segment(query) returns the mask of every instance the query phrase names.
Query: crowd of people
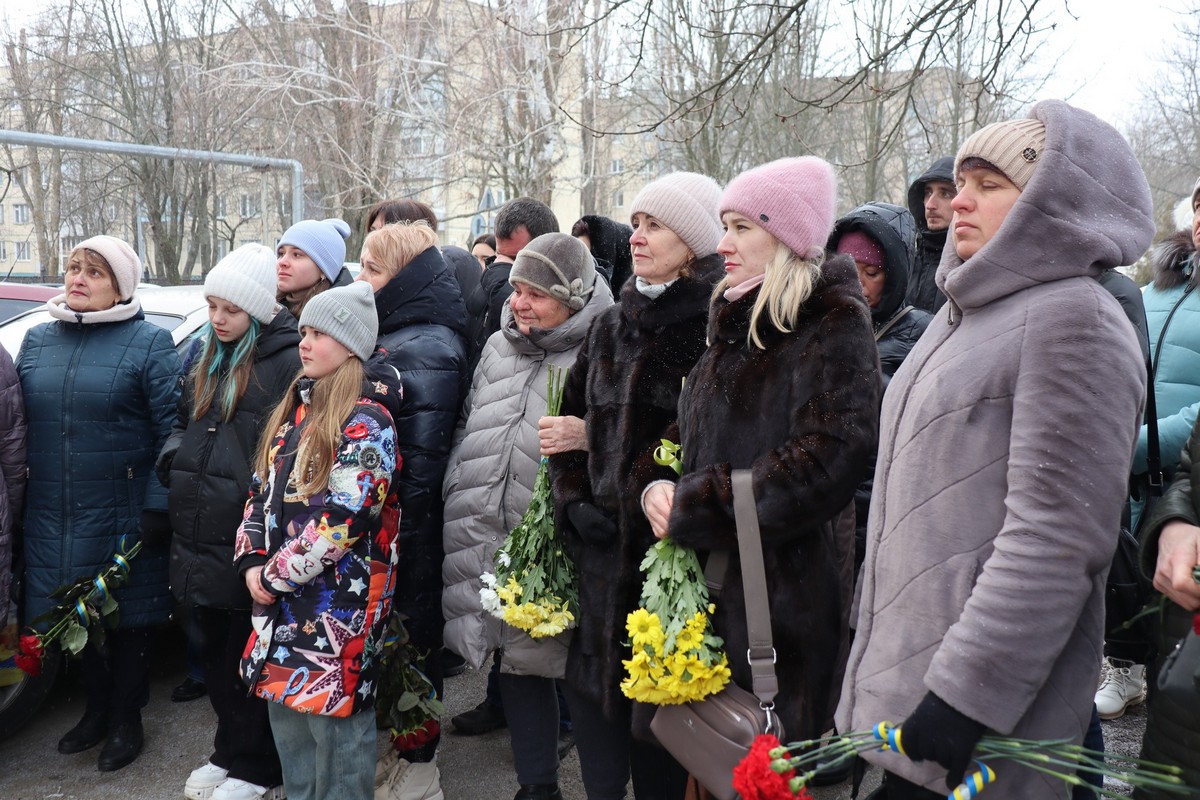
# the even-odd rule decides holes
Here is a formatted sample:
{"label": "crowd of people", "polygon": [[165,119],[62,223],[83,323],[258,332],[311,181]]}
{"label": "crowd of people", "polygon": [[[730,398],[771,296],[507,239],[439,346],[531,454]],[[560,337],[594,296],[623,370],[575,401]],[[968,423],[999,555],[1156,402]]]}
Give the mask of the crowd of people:
{"label": "crowd of people", "polygon": [[[509,727],[518,800],[559,800],[560,731],[572,729],[588,800],[680,800],[705,793],[650,732],[653,708],[620,691],[644,553],[659,539],[730,558],[712,618],[737,685],[752,683],[731,474],[749,470],[761,536],[779,691],[775,709],[790,741],[898,721],[905,752],[869,751],[861,757],[883,769],[878,800],[940,798],[960,783],[984,734],[1102,745],[1100,720],[1124,713],[1200,609],[1200,492],[1191,466],[1200,458],[1196,247],[1200,240],[1200,181],[1192,198],[1196,222],[1153,252],[1154,285],[1141,294],[1116,269],[1145,255],[1155,232],[1148,184],[1126,141],[1106,122],[1059,101],[1042,101],[1027,116],[986,126],[912,182],[906,207],[870,199],[839,218],[836,172],[819,157],[784,158],[743,172],[723,187],[708,176],[678,171],[649,182],[631,202],[629,223],[585,215],[563,233],[551,208],[528,197],[510,201],[469,249],[437,246],[437,215],[419,200],[384,201],[369,211],[357,279],[344,268],[349,225],[337,219],[299,221],[272,248],[246,244],[219,261],[204,279],[210,322],[180,360],[168,334],[144,319],[137,294],[142,265],[129,244],[108,235],[86,239],[71,252],[50,322],[29,331],[15,363],[0,350],[0,592],[7,593],[9,551],[18,537],[26,576],[20,623],[35,625],[59,585],[91,575],[135,540],[142,545],[117,598],[120,624],[82,650],[85,714],[57,745],[62,754],[99,748],[98,769],[118,771],[140,755],[155,627],[183,608],[198,674],[218,719],[209,761],[180,779],[189,800],[441,800],[437,737],[376,760],[376,697],[395,620],[400,619],[436,696],[455,661],[490,671],[487,698],[450,723],[460,734]],[[548,467],[557,539],[577,567],[579,603],[571,630],[536,639],[487,612],[479,595],[498,549],[529,507],[540,465]],[[1168,601],[1152,647],[1104,640],[1105,581],[1127,506],[1143,532],[1142,567]],[[1152,693],[1144,750],[1200,788],[1196,716]],[[1088,797],[1092,790],[1019,765],[998,762],[989,798]],[[1156,434],[1172,484],[1152,509],[1126,499]],[[566,374],[559,412],[546,414],[549,371]],[[1149,360],[1158,426],[1142,425]],[[679,471],[654,456],[663,439],[680,445]],[[850,764],[818,769],[821,782],[845,780]]]}

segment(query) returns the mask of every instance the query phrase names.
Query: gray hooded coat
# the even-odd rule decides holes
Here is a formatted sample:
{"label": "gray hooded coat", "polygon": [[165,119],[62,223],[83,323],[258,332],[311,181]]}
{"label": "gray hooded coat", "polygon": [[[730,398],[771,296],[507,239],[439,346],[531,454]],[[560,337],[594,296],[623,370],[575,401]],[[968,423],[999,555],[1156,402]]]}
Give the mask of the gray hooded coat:
{"label": "gray hooded coat", "polygon": [[[1150,244],[1154,229],[1148,184],[1128,145],[1115,130],[1090,114],[1055,100],[1036,104],[1030,115],[1046,123],[1046,141],[1037,169],[994,237],[965,263],[948,247],[936,277],[948,300],[892,381],[885,397],[857,629],[837,717],[839,731],[866,730],[883,720],[902,722],[929,691],[998,735],[1080,742],[1089,721],[1101,658],[1105,576],[1114,550],[1145,387],[1145,365],[1135,335],[1117,302],[1093,279],[1102,268],[1134,262]],[[996,762],[997,782],[987,790],[990,800],[1066,797],[1063,782],[1005,762]],[[944,791],[945,770],[932,762],[915,763],[895,753],[870,752],[866,759],[931,790]]]}
{"label": "gray hooded coat", "polygon": [[533,329],[529,337],[519,332],[510,305],[502,305],[500,329],[485,344],[465,406],[465,420],[459,425],[444,484],[445,508],[443,534],[444,548],[442,605],[446,623],[444,631],[445,644],[478,670],[492,650],[503,649],[502,669],[508,673],[556,678],[564,675],[570,633],[538,641],[482,610],[480,574],[494,571],[494,554],[529,507],[540,458],[538,419],[546,414],[548,367],[570,369],[593,321],[614,301],[605,281],[596,279],[594,293],[582,309],[551,330]]}

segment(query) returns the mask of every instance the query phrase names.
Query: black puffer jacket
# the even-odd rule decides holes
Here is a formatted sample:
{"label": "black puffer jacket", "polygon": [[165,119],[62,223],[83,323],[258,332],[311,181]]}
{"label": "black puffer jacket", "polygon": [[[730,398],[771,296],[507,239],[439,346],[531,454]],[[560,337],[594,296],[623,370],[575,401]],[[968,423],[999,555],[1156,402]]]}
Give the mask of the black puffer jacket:
{"label": "black puffer jacket", "polygon": [[250,484],[252,460],[267,420],[300,368],[296,319],[284,308],[263,329],[256,344],[250,381],[231,422],[222,423],[218,403],[214,403],[202,419],[193,419],[195,380],[189,373],[177,406],[179,414],[157,462],[158,475],[167,477],[168,509],[174,533],[170,553],[169,571],[173,596],[182,603],[225,609],[249,609],[252,603],[244,582],[233,568],[234,537],[242,520]]}
{"label": "black puffer jacket", "polygon": [[468,347],[469,361],[469,373],[473,373],[484,346],[490,336],[500,329],[502,310],[513,290],[508,281],[512,266],[512,262],[500,262],[492,261],[483,272],[479,285],[466,299],[466,311],[468,315],[468,326],[465,334]]}
{"label": "black puffer jacket", "polygon": [[446,246],[441,250],[443,258],[455,277],[464,300],[469,297],[478,288],[482,275],[482,270],[479,260],[465,249],[454,246]]}
{"label": "black puffer jacket", "polygon": [[441,589],[443,503],[441,489],[459,412],[467,392],[470,375],[464,332],[467,316],[458,283],[438,250],[433,246],[417,256],[376,294],[376,307],[380,319],[378,349],[371,363],[384,362],[398,372],[402,388],[400,408],[394,419],[402,465],[397,488],[401,512],[398,540],[399,560],[394,608],[411,618],[407,625],[414,641],[423,648],[440,647],[442,634]]}
{"label": "black puffer jacket", "polygon": [[614,296],[620,297],[623,286],[632,274],[632,256],[629,240],[634,230],[629,226],[609,218],[597,215],[585,215],[575,224],[584,223],[587,227],[587,233],[590,243],[590,249],[600,268],[600,261],[609,266],[608,279]]}
{"label": "black puffer jacket", "polygon": [[[856,230],[864,232],[883,248],[885,260],[884,266],[885,284],[879,303],[871,311],[884,389],[933,318],[930,313],[911,306],[906,297],[909,275],[916,262],[914,247],[915,225],[912,215],[903,208],[889,203],[874,202],[862,205],[837,221],[829,242],[829,250],[835,250],[839,241],[846,233]],[[873,485],[875,459],[873,455],[869,462],[868,473],[856,491],[854,504],[856,520],[855,549],[855,570],[861,564],[864,556],[868,513]]]}
{"label": "black puffer jacket", "polygon": [[838,220],[829,241],[829,248],[832,252],[845,234],[856,230],[864,232],[883,248],[885,259],[883,269],[886,279],[883,293],[877,306],[871,309],[872,322],[880,357],[880,363],[885,387],[926,328],[933,316],[918,308],[906,309],[912,302],[906,298],[909,287],[909,277],[916,262],[914,243],[916,228],[912,215],[900,206],[881,202],[871,202],[860,206]]}
{"label": "black puffer jacket", "polygon": [[[656,299],[639,293],[634,282],[626,281],[619,304],[606,309],[593,325],[567,377],[560,414],[587,417],[588,450],[554,455],[549,461],[558,530],[579,570],[580,598],[577,627],[567,656],[566,675],[569,684],[613,716],[629,703],[620,692],[619,683],[624,674],[621,659],[628,656],[625,616],[636,609],[643,579],[638,566],[655,540],[640,504],[641,493],[652,480],[675,473],[654,463],[652,453],[677,415],[677,404],[683,381],[705,349],[708,306],[714,284],[723,276],[723,256],[714,254],[700,260]],[[615,525],[611,538],[601,540],[595,531],[578,531],[571,523],[565,509],[574,502],[591,503]]]}
{"label": "black puffer jacket", "polygon": [[907,302],[925,311],[935,312],[945,303],[946,297],[938,290],[934,279],[947,238],[948,228],[937,231],[928,230],[924,208],[924,192],[926,183],[936,180],[954,183],[954,157],[948,156],[936,160],[927,171],[914,181],[908,190],[908,205],[917,227],[917,257],[912,270]]}

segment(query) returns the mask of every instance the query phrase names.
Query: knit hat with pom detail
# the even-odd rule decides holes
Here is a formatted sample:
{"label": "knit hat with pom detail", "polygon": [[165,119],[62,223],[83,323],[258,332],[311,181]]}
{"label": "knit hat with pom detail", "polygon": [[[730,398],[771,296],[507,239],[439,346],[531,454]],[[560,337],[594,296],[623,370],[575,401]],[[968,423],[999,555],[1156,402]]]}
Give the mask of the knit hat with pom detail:
{"label": "knit hat with pom detail", "polygon": [[240,246],[221,259],[205,278],[204,298],[216,297],[236,305],[263,324],[269,323],[275,315],[277,286],[276,267],[276,256],[269,247],[255,243]]}
{"label": "knit hat with pom detail", "polygon": [[970,136],[961,147],[955,161],[954,170],[956,176],[961,165],[967,158],[979,158],[995,166],[1015,185],[1023,191],[1031,178],[1044,150],[1046,134],[1045,126],[1039,119],[1025,118],[995,123],[985,127]]}
{"label": "knit hat with pom detail", "polygon": [[559,301],[573,312],[583,309],[594,289],[596,275],[595,261],[587,246],[575,237],[562,233],[548,233],[535,238],[518,253],[510,270],[509,283],[522,282]]}
{"label": "knit hat with pom detail", "polygon": [[138,255],[128,243],[116,237],[105,235],[97,235],[83,241],[75,248],[92,250],[102,256],[112,271],[116,280],[117,288],[121,301],[128,301],[133,297],[143,273],[143,265]]}
{"label": "knit hat with pom detail", "polygon": [[322,220],[304,220],[293,225],[285,232],[278,242],[278,246],[290,245],[301,250],[313,260],[331,283],[335,281],[342,268],[346,253],[345,243],[351,232],[350,226],[341,219],[329,218]]}
{"label": "knit hat with pom detail", "polygon": [[378,321],[373,292],[369,284],[363,281],[356,281],[348,285],[332,288],[318,294],[303,307],[298,326],[313,328],[335,339],[363,361],[368,360],[375,349],[378,332]]}
{"label": "knit hat with pom detail", "polygon": [[722,235],[722,231],[717,207],[721,196],[721,188],[714,180],[706,176],[689,172],[675,172],[659,178],[643,187],[635,197],[630,207],[630,216],[641,212],[657,219],[683,240],[697,259],[714,254]]}

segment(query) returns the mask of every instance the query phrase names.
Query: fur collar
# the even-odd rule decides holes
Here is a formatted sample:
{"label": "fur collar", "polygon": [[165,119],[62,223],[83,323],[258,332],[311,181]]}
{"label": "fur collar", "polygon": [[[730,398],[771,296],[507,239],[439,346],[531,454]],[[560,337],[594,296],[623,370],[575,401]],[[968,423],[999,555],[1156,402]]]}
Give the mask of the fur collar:
{"label": "fur collar", "polygon": [[669,326],[707,314],[708,303],[715,285],[723,274],[724,257],[719,254],[712,254],[696,261],[689,275],[680,277],[657,298],[650,298],[637,290],[635,281],[629,280],[621,290],[620,305],[622,314],[631,326],[648,330]]}
{"label": "fur collar", "polygon": [[1194,261],[1196,252],[1190,231],[1185,230],[1177,232],[1153,248],[1151,255],[1151,269],[1154,287],[1159,290],[1168,290],[1198,279]]}

